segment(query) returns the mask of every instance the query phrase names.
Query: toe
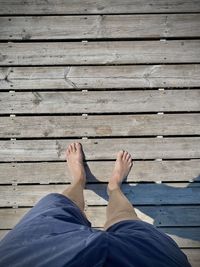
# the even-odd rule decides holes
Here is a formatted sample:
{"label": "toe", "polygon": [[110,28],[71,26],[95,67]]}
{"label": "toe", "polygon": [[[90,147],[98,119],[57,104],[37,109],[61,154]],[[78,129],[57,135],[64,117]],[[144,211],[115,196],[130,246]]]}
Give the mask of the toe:
{"label": "toe", "polygon": [[132,158],[131,155],[128,159],[128,162],[131,163],[132,162]]}
{"label": "toe", "polygon": [[77,142],[75,143],[76,149],[79,153],[81,150],[81,144]]}
{"label": "toe", "polygon": [[73,151],[73,146],[74,145],[70,144],[70,153],[74,152]]}
{"label": "toe", "polygon": [[123,160],[126,160],[128,153],[126,150],[123,155]]}
{"label": "toe", "polygon": [[71,145],[72,144],[68,145],[67,152],[69,155],[71,152]]}
{"label": "toe", "polygon": [[126,160],[128,161],[131,157],[132,156],[128,153],[126,156]]}
{"label": "toe", "polygon": [[72,150],[72,152],[75,152],[76,150],[75,143],[73,143],[71,144]]}
{"label": "toe", "polygon": [[121,150],[117,153],[117,159],[121,160],[123,156],[124,152],[125,151]]}
{"label": "toe", "polygon": [[132,164],[132,160],[128,161],[129,168],[130,167],[132,167],[133,163]]}

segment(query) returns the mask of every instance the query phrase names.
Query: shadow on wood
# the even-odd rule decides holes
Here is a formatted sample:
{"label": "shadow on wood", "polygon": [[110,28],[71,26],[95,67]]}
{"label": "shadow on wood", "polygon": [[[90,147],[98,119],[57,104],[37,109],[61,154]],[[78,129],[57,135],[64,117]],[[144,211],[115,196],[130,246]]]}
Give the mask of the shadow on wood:
{"label": "shadow on wood", "polygon": [[[166,205],[170,205],[177,206],[191,204],[200,204],[200,196],[199,192],[200,186],[200,174],[194,178],[192,183],[185,187],[181,187],[182,183],[173,183],[169,184],[161,183],[144,183],[130,184],[126,183],[126,178],[122,185],[122,190],[126,196],[140,212],[145,214],[152,219],[153,225],[173,237],[177,241],[179,237],[185,239],[186,242],[183,241],[183,246],[188,246],[188,244],[191,246],[198,247],[200,239],[200,232],[197,222],[195,224],[194,216],[194,212],[192,212],[191,206],[187,210],[183,208],[183,212],[178,215],[180,217],[177,221],[177,217],[173,218],[174,214],[167,215],[171,225],[163,226],[162,221],[166,221],[165,209],[163,209]],[[87,175],[94,183],[101,183],[101,190],[97,190],[95,186],[90,185],[87,189],[93,190],[98,196],[107,201],[109,200],[108,196],[106,192],[107,183],[102,183],[98,180],[92,172],[87,164],[85,164]],[[143,205],[157,206],[158,212],[154,213],[153,209],[147,209]],[[183,193],[186,188],[190,189],[187,194],[187,199],[185,199],[185,193]],[[135,195],[137,195],[137,200],[138,198],[140,203],[134,203]],[[157,195],[153,196],[151,194],[156,191]],[[147,197],[151,195],[150,199]],[[185,229],[187,226],[187,232]],[[151,191],[152,187],[154,189]],[[190,202],[194,201],[194,203]]]}

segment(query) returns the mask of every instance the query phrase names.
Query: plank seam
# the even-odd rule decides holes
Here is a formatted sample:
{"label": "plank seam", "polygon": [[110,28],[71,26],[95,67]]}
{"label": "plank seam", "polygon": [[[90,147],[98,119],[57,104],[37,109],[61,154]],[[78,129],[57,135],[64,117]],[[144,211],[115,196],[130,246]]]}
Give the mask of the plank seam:
{"label": "plank seam", "polygon": [[80,38],[76,38],[48,39],[49,38],[43,39],[31,39],[27,40],[23,39],[12,39],[8,38],[0,40],[0,43],[8,43],[8,42],[12,44],[19,43],[23,44],[24,43],[58,43],[63,42],[61,43],[77,42],[81,42],[85,43],[89,42],[93,43],[94,42],[116,42],[120,41],[123,42],[133,41],[138,42],[145,41],[149,42],[154,41],[178,41],[191,40],[195,41],[196,40],[200,40],[200,36],[193,35],[195,36],[170,37],[163,36],[153,37],[132,37],[104,38],[96,38],[98,37],[93,38],[87,37],[87,39]]}
{"label": "plank seam", "polygon": [[44,17],[57,16],[61,17],[66,16],[75,16],[73,17],[80,16],[88,16],[107,15],[111,16],[122,15],[161,15],[180,14],[200,14],[200,12],[198,11],[177,11],[175,12],[144,12],[136,13],[132,12],[128,13],[121,12],[111,13],[107,12],[101,13],[79,13],[71,13],[65,14],[67,13],[47,13],[49,14],[40,13],[34,14],[36,13],[25,13],[27,14],[20,13],[14,14],[8,13],[0,14],[0,17],[26,17],[30,16],[35,17],[40,16]]}

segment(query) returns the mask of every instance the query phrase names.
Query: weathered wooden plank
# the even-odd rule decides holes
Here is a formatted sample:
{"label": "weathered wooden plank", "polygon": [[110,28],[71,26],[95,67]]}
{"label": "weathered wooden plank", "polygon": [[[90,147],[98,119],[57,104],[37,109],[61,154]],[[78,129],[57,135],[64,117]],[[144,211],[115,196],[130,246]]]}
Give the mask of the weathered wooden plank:
{"label": "weathered wooden plank", "polygon": [[65,160],[65,151],[67,146],[72,142],[82,142],[87,160],[110,159],[116,159],[116,152],[120,150],[128,150],[132,155],[134,159],[155,159],[160,158],[164,159],[191,158],[200,158],[200,137],[188,137],[186,138],[131,138],[99,139],[93,139],[81,140],[77,139],[71,140],[67,139],[55,140],[57,139],[49,140],[16,140],[0,141],[0,161],[4,162],[9,161],[52,161]]}
{"label": "weathered wooden plank", "polygon": [[1,0],[0,3],[1,8],[0,13],[4,15],[7,14],[66,14],[99,14],[136,13],[162,13],[166,12],[169,13],[174,12],[178,13],[185,12],[200,12],[199,0],[169,0],[165,1],[161,0],[139,0],[141,1],[133,0],[126,0],[122,2],[119,0],[111,1],[113,0],[79,0],[75,1],[65,0],[66,1],[61,0],[39,1],[29,0],[25,2],[25,4],[23,0],[15,0],[9,1]]}
{"label": "weathered wooden plank", "polygon": [[88,136],[86,137],[95,136],[134,136],[157,135],[196,135],[200,134],[200,114],[189,114],[170,114],[136,115],[105,115],[71,116],[44,116],[40,117],[36,116],[27,117],[29,116],[4,117],[0,117],[0,138],[6,138],[43,137],[77,137]]}
{"label": "weathered wooden plank", "polygon": [[[174,161],[135,161],[127,179],[128,182],[155,182],[164,181],[162,182],[171,181],[177,182],[184,181],[200,181],[200,172],[199,170],[200,160],[194,160]],[[46,184],[51,183],[67,183],[71,182],[71,177],[65,163],[61,162],[37,162],[33,163],[0,163],[0,184],[25,183],[42,183]],[[105,161],[103,162],[89,161],[86,166],[87,180],[89,182],[107,182],[113,170],[114,162]]]}
{"label": "weathered wooden plank", "polygon": [[46,39],[50,40],[63,39],[85,39],[96,38],[94,39],[103,38],[150,38],[173,37],[200,37],[200,14],[168,14],[146,15],[142,15],[113,15],[75,16],[38,16],[30,17],[26,16],[20,17],[0,17],[0,40],[35,40]]}
{"label": "weathered wooden plank", "polygon": [[194,90],[168,90],[136,91],[111,91],[65,92],[20,92],[14,93],[6,92],[2,92],[0,96],[0,114],[28,114],[71,113],[107,113],[120,112],[124,113],[129,112],[139,112],[182,111],[200,111],[200,90]]}
{"label": "weathered wooden plank", "polygon": [[[195,226],[199,226],[200,217],[199,210],[199,206],[144,206],[140,206],[134,209],[141,220],[160,227],[164,227],[168,226],[173,227]],[[12,229],[20,220],[31,208],[0,208],[0,229]],[[93,227],[103,227],[106,220],[106,206],[101,206],[97,207],[93,206],[89,206],[85,211],[87,217],[90,221]]]}
{"label": "weathered wooden plank", "polygon": [[179,228],[177,227],[173,228],[169,227],[171,228],[160,228],[158,229],[167,234],[177,243],[179,247],[184,248],[188,248],[186,247],[193,248],[199,248],[200,246],[200,228],[189,228],[191,227],[185,228]]}
{"label": "weathered wooden plank", "polygon": [[[122,189],[124,193],[130,201],[132,203],[136,205],[175,205],[182,204],[180,205],[188,204],[200,204],[200,183],[188,183],[150,184],[129,184],[123,184]],[[20,207],[27,206],[25,207],[32,206],[42,197],[49,193],[61,193],[69,185],[33,185],[29,186],[20,185],[16,186],[6,186],[0,187],[0,197],[1,201],[0,206],[3,207],[11,207],[16,205]],[[108,197],[106,191],[107,184],[88,184],[84,193],[87,205],[106,205],[108,202]]]}
{"label": "weathered wooden plank", "polygon": [[1,53],[0,60],[0,65],[50,65],[71,64],[75,65],[96,64],[117,64],[156,63],[200,63],[200,40],[172,40],[170,41],[119,41],[115,42],[109,41],[105,42],[51,42],[47,43],[42,42],[32,43],[0,43],[0,49]]}
{"label": "weathered wooden plank", "polygon": [[4,67],[0,68],[0,89],[15,89],[13,90],[22,89],[89,89],[114,88],[118,89],[125,88],[136,88],[179,87],[199,87],[200,83],[200,64],[182,64],[178,65],[147,65],[101,66],[95,66],[51,67]]}
{"label": "weathered wooden plank", "polygon": [[182,250],[187,256],[192,267],[199,267],[200,257],[200,249],[196,248],[195,249],[191,249],[187,248],[188,249],[182,249]]}

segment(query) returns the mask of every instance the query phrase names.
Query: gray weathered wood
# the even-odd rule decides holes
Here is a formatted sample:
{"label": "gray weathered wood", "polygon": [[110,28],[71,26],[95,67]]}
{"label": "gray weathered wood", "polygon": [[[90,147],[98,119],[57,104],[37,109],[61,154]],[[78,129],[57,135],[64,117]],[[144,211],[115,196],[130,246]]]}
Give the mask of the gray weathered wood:
{"label": "gray weathered wood", "polygon": [[75,65],[96,64],[117,64],[156,63],[200,63],[200,40],[176,40],[174,41],[123,41],[113,42],[109,41],[105,42],[73,42],[25,43],[0,43],[0,65],[50,65],[71,64]]}
{"label": "gray weathered wood", "polygon": [[15,0],[9,1],[1,0],[0,3],[1,8],[0,10],[0,14],[40,14],[103,14],[110,13],[108,14],[125,13],[154,13],[175,12],[179,13],[184,12],[200,12],[199,0],[170,0],[166,1],[160,0],[139,0],[141,1],[133,0],[124,0],[123,2],[119,0],[111,1],[113,0],[79,0],[75,1],[65,0],[66,1],[60,0],[41,1],[29,0],[25,2],[22,0]]}
{"label": "gray weathered wood", "polygon": [[129,88],[143,88],[168,87],[199,87],[200,83],[200,64],[188,64],[186,65],[183,64],[179,65],[145,65],[111,66],[95,66],[51,67],[4,67],[0,68],[0,89],[7,89],[11,90],[24,89],[86,89],[116,88],[114,89]]}
{"label": "gray weathered wood", "polygon": [[157,135],[200,135],[200,114],[189,114],[166,114],[144,115],[98,115],[78,116],[32,116],[0,117],[0,138],[6,138],[43,137],[63,137],[102,136],[134,136]]}
{"label": "gray weathered wood", "polygon": [[199,267],[200,257],[200,249],[196,248],[195,249],[191,249],[187,248],[189,249],[182,249],[182,250],[187,256],[192,267]]}
{"label": "gray weathered wood", "polygon": [[[155,182],[164,181],[162,182],[171,181],[177,182],[184,181],[200,181],[200,173],[199,169],[200,161],[199,159],[194,160],[174,161],[135,161],[127,179],[128,182]],[[37,162],[33,163],[0,163],[0,184],[25,183],[42,183],[46,184],[51,183],[67,183],[71,182],[71,177],[65,163],[61,162]],[[89,161],[86,166],[87,180],[89,182],[107,182],[113,170],[114,162],[105,161],[103,162]],[[135,157],[134,153],[132,157]]]}
{"label": "gray weathered wood", "polygon": [[199,248],[200,246],[200,228],[181,228],[176,227],[174,228],[159,228],[161,229],[158,229],[167,234],[177,243],[179,247],[184,248],[190,248],[194,247]]}
{"label": "gray weathered wood", "polygon": [[2,92],[0,96],[0,114],[34,114],[65,113],[103,113],[124,112],[122,113],[131,112],[158,112],[162,111],[166,112],[179,111],[200,111],[200,90],[194,90],[174,90],[130,91],[107,91],[69,92],[20,92],[14,93],[6,92]]}
{"label": "gray weathered wood", "polygon": [[[200,204],[200,183],[182,183],[156,184],[122,184],[122,190],[127,197],[130,201],[132,203],[136,205],[173,205],[196,204]],[[0,187],[0,195],[1,201],[0,205],[1,207],[24,206],[33,206],[42,197],[49,193],[61,193],[69,185],[33,185],[29,186],[19,185],[17,186],[6,186]],[[108,197],[106,191],[107,184],[88,184],[84,192],[85,197],[87,205],[106,205],[108,202]]]}
{"label": "gray weathered wood", "polygon": [[[200,218],[199,210],[199,206],[144,206],[140,206],[135,208],[135,210],[140,219],[156,226],[163,227],[175,227],[182,226],[180,227],[189,226],[199,226]],[[0,229],[12,229],[20,220],[31,208],[0,208]],[[100,206],[98,207],[94,206],[90,206],[85,209],[86,216],[92,224],[93,227],[103,227],[105,223],[106,219],[106,206]]]}
{"label": "gray weathered wood", "polygon": [[16,140],[0,141],[0,161],[4,162],[11,161],[52,161],[65,160],[65,151],[67,146],[72,142],[82,142],[87,160],[108,159],[115,159],[117,151],[122,150],[126,150],[130,152],[135,159],[157,159],[164,158],[162,159],[193,158],[200,158],[200,137],[188,137],[186,138],[137,138],[93,139],[82,140],[80,139],[44,140]]}
{"label": "gray weathered wood", "polygon": [[[31,207],[43,196],[52,192],[60,192],[67,186],[71,179],[64,162],[40,162],[64,160],[66,146],[73,141],[82,141],[87,159],[115,159],[117,150],[126,149],[137,159],[150,159],[163,158],[176,160],[165,161],[135,161],[127,182],[157,182],[141,184],[123,184],[123,190],[132,203],[137,205],[136,211],[142,219],[159,227],[174,239],[187,255],[193,266],[199,267],[199,255],[200,239],[199,222],[200,188],[199,183],[183,183],[183,181],[199,181],[199,159],[187,160],[177,160],[179,158],[200,158],[200,137],[168,138],[130,138],[131,136],[156,135],[199,135],[199,114],[139,115],[106,115],[82,117],[78,116],[49,116],[56,113],[123,112],[199,111],[200,105],[198,90],[175,90],[171,91],[99,92],[84,93],[78,92],[52,93],[2,93],[0,108],[2,114],[18,113],[35,114],[45,113],[47,116],[0,117],[0,138],[70,137],[95,136],[107,137],[120,136],[129,138],[59,140],[0,140],[0,161],[19,161],[14,163],[1,163],[0,168],[1,198],[0,221],[0,236],[5,235],[29,208],[9,209],[15,205]],[[76,42],[60,43],[1,43],[0,65],[25,65],[29,67],[0,67],[0,90],[37,89],[96,89],[151,88],[168,87],[175,88],[200,87],[200,64],[164,65],[104,66],[30,67],[32,65],[50,65],[65,64],[74,65],[164,63],[200,63],[200,40],[179,40],[175,41],[156,41],[96,42],[80,43]],[[0,39],[36,40],[47,39],[132,38],[199,37],[199,14],[184,14],[80,16],[80,14],[149,13],[200,12],[199,1],[192,0],[150,0],[120,2],[84,0],[75,3],[59,0],[37,3],[32,0],[28,0],[28,5],[20,0],[4,1],[0,0],[0,14],[75,14],[79,16],[8,17],[0,17]],[[114,162],[109,161],[87,162],[98,180],[87,171],[88,181],[85,193],[86,201],[86,214],[95,227],[102,227],[105,220],[105,211],[108,198],[106,191],[107,180],[112,170]],[[67,183],[64,185],[30,185],[30,183]],[[9,183],[25,183],[28,185],[8,186]],[[27,164],[20,161],[39,161]],[[174,182],[166,184],[159,181]]]}
{"label": "gray weathered wood", "polygon": [[10,40],[36,40],[45,39],[47,40],[66,39],[115,38],[150,38],[173,37],[200,37],[200,14],[164,14],[156,15],[116,15],[108,16],[110,15],[78,16],[38,16],[30,17],[26,16],[22,17],[0,17],[0,39],[3,40],[7,39]]}

